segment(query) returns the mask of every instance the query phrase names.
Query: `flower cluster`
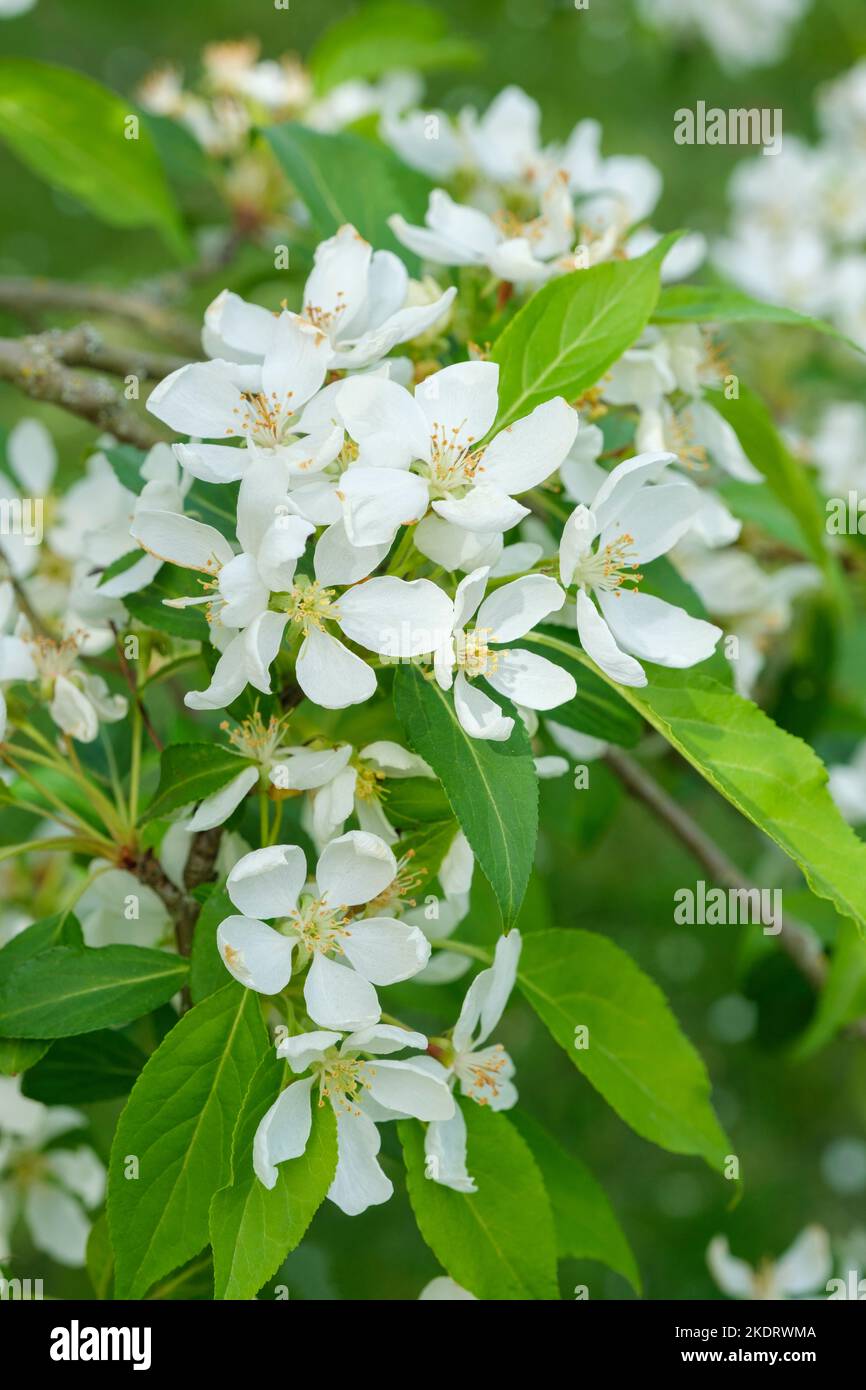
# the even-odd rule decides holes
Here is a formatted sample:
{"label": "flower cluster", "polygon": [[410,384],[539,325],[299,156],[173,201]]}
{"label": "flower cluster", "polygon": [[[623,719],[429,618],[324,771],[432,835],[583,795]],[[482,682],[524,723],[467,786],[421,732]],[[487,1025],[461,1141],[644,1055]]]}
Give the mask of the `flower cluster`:
{"label": "flower cluster", "polygon": [[866,344],[866,195],[861,169],[866,142],[864,95],[866,91],[866,62],[861,61],[844,75],[820,89],[816,109],[821,138],[813,146],[786,134],[781,153],[772,159],[748,159],[737,166],[730,184],[732,215],[729,235],[714,247],[714,262],[725,275],[755,296],[828,319],[858,344]]}

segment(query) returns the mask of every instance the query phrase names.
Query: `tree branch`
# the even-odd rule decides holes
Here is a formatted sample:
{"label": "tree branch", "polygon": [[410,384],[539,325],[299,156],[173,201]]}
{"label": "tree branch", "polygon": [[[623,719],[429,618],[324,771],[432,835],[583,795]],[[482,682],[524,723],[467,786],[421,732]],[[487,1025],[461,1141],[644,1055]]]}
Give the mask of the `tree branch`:
{"label": "tree branch", "polygon": [[[681,842],[717,885],[743,891],[755,889],[742,872],[688,814],[659,785],[638,762],[619,750],[609,749],[604,758],[628,792],[647,806]],[[784,915],[777,941],[803,975],[816,990],[820,990],[826,981],[827,963],[820,941],[808,927]]]}
{"label": "tree branch", "polygon": [[85,283],[35,278],[0,277],[0,307],[29,321],[37,314],[53,311],[90,315],[102,315],[127,321],[145,330],[154,337],[171,343],[178,349],[195,357],[201,356],[200,334],[197,327],[174,311],[167,309],[146,294],[122,291],[111,287]]}
{"label": "tree branch", "polygon": [[6,380],[32,398],[60,406],[125,442],[146,450],[162,438],[155,428],[129,408],[113,386],[103,378],[84,376],[67,366],[61,355],[68,335],[49,333],[16,339],[0,339],[0,380]]}

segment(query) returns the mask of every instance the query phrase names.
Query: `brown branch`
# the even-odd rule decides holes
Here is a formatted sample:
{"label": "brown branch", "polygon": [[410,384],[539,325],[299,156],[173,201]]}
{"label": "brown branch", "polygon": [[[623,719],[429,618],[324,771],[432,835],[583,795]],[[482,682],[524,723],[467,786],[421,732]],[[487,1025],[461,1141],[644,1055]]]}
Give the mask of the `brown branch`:
{"label": "brown branch", "polygon": [[121,440],[147,450],[162,437],[151,424],[129,408],[111,383],[101,377],[89,377],[72,370],[55,349],[56,334],[49,333],[16,339],[0,339],[0,380],[6,380],[32,398],[58,405]]}
{"label": "brown branch", "polygon": [[145,706],[134,675],[125,655],[121,636],[115,623],[110,621],[109,626],[114,635],[116,652],[122,675],[126,681],[141,717],[142,723],[151,741],[158,752],[162,751],[164,746],[153,725]]}
{"label": "brown branch", "polygon": [[185,365],[188,359],[126,346],[119,346],[106,343],[99,332],[87,323],[67,330],[52,330],[41,337],[49,341],[54,355],[70,366],[84,366],[125,377],[132,375],[142,379],[158,381]]}
{"label": "brown branch", "polygon": [[[609,749],[604,759],[628,791],[650,809],[682,843],[715,882],[726,887],[748,892],[754,888],[742,872],[695,822],[655,781],[634,759],[616,749]],[[828,971],[828,960],[819,940],[809,927],[784,914],[777,941],[806,980],[818,991],[825,987]],[[855,1020],[842,1031],[851,1038],[866,1040],[866,1017]]]}
{"label": "brown branch", "polygon": [[[717,885],[743,891],[755,889],[742,872],[688,814],[659,785],[634,759],[617,750],[609,749],[604,759],[628,791],[650,809],[682,843]],[[819,991],[826,981],[827,961],[819,941],[808,927],[784,915],[777,940],[795,965],[814,988]]]}
{"label": "brown branch", "polygon": [[[190,957],[195,927],[202,906],[192,894],[194,889],[204,883],[212,881],[216,878],[215,866],[221,840],[222,827],[196,833],[192,838],[183,877],[184,887],[180,888],[170,879],[151,849],[139,856],[131,856],[122,864],[143,883],[153,889],[163,902],[173,922],[178,953],[182,956]],[[189,990],[186,985],[182,992],[182,1006],[184,1013],[191,1005]]]}
{"label": "brown branch", "polygon": [[200,334],[196,326],[144,293],[129,292],[94,284],[36,278],[0,277],[0,307],[31,322],[34,314],[49,312],[66,312],[81,315],[101,315],[130,322],[154,337],[173,344],[177,349],[197,357],[201,354]]}

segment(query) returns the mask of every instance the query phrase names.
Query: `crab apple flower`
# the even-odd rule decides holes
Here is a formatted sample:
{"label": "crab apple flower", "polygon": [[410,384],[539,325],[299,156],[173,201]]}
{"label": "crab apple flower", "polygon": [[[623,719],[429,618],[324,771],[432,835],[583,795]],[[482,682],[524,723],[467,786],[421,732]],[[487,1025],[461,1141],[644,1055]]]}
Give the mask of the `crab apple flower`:
{"label": "crab apple flower", "polygon": [[311,793],[302,814],[302,823],[318,846],[322,846],[342,832],[346,821],[354,811],[361,829],[376,834],[388,844],[394,844],[398,837],[386,814],[387,796],[386,780],[417,777],[435,779],[435,774],[424,760],[391,740],[379,740],[356,751],[348,744],[332,748],[299,747],[284,749],[280,757],[274,759],[269,774],[272,785],[280,791]]}
{"label": "crab apple flower", "polygon": [[376,1123],[410,1116],[426,1121],[447,1119],[455,1110],[443,1067],[426,1055],[383,1061],[379,1059],[407,1047],[426,1048],[426,1037],[392,1025],[372,1024],[342,1037],[340,1031],[315,1031],[290,1037],[277,1046],[277,1056],[287,1060],[294,1074],[311,1073],[285,1088],[260,1122],[253,1144],[253,1166],[258,1179],[269,1189],[276,1185],[278,1164],[300,1156],[305,1152],[312,1126],[311,1098],[317,1089],[320,1105],[329,1104],[336,1115],[338,1152],[337,1169],[327,1197],[349,1216],[389,1200],[394,1188],[377,1161],[380,1141]]}
{"label": "crab apple flower", "polygon": [[[428,503],[438,519],[486,545],[529,514],[514,497],[542,483],[560,466],[573,442],[578,428],[578,414],[557,396],[499,433],[485,447],[479,442],[490,432],[497,414],[499,367],[493,362],[469,362],[446,367],[427,378],[412,394],[395,382],[379,377],[353,378],[341,387],[337,401],[344,425],[359,449],[356,463],[341,478],[344,522],[350,541],[361,546],[391,540],[405,520],[425,516]],[[427,555],[419,532],[415,533],[416,545]]]}
{"label": "crab apple flower", "polygon": [[86,1213],[101,1203],[105,1189],[105,1168],[95,1153],[84,1144],[73,1148],[59,1142],[59,1138],[86,1125],[84,1114],[64,1106],[47,1106],[21,1095],[20,1079],[0,1075],[0,1112],[4,1137],[0,1147],[0,1261],[10,1258],[9,1240],[19,1214],[23,1215],[35,1248],[61,1264],[74,1268],[84,1267],[90,1220]]}
{"label": "crab apple flower", "polygon": [[770,643],[789,628],[794,618],[794,602],[798,598],[821,587],[821,574],[816,566],[806,563],[785,565],[772,572],[765,572],[748,553],[739,548],[714,549],[704,547],[689,533],[670,556],[674,566],[693,588],[709,613],[724,623],[726,633],[736,638],[736,658],[731,658],[735,687],[741,695],[750,696],[763,668]]}
{"label": "crab apple flower", "polygon": [[[299,438],[301,409],[322,386],[333,355],[326,335],[299,317],[284,310],[276,317],[265,310],[259,311],[267,322],[260,331],[261,361],[240,363],[220,359],[187,365],[170,374],[151,393],[146,408],[174,431],[204,440],[220,439],[222,443],[192,443],[175,447],[181,465],[202,480],[221,484],[241,479],[251,464],[262,458],[290,469],[293,465],[309,467],[340,449],[341,437],[331,429],[323,438]],[[242,441],[243,449],[224,441]]]}
{"label": "crab apple flower", "polygon": [[454,202],[444,190],[436,189],[431,193],[423,227],[410,224],[398,213],[389,217],[389,225],[400,242],[427,262],[449,266],[483,266],[500,280],[520,285],[542,283],[555,275],[579,268],[584,264],[572,250],[575,240],[574,212],[565,174],[556,174],[542,195],[540,216],[525,222],[504,211],[492,217],[479,209]]}
{"label": "crab apple flower", "polygon": [[[94,742],[98,735],[100,722],[117,722],[125,717],[128,705],[124,697],[112,694],[102,677],[88,673],[77,663],[85,633],[73,633],[59,641],[32,631],[26,617],[19,615],[12,634],[0,635],[0,738],[5,737],[6,704],[1,687],[17,682],[38,683],[39,694],[47,704],[52,720],[63,733],[79,742]],[[14,609],[14,594],[10,584],[2,584],[0,588],[0,634],[12,620]]]}
{"label": "crab apple flower", "polygon": [[[476,976],[466,993],[459,1017],[450,1039],[436,1039],[431,1042],[432,1055],[441,1061],[452,1084],[459,1083],[463,1095],[494,1110],[510,1109],[517,1102],[517,1092],[512,1079],[515,1069],[512,1060],[500,1044],[484,1046],[500,1019],[514,986],[522,943],[519,931],[513,930],[497,942],[493,965]],[[430,1174],[436,1182],[463,1192],[475,1192],[477,1187],[466,1169],[466,1124],[458,1105],[452,1117],[429,1124],[425,1137],[425,1153]]]}
{"label": "crab apple flower", "polygon": [[[429,960],[430,944],[420,930],[386,916],[362,916],[361,909],[376,911],[376,900],[399,894],[399,866],[390,847],[377,836],[361,831],[351,831],[326,845],[319,858],[314,886],[306,890],[307,872],[304,852],[296,846],[271,846],[248,853],[232,868],[225,887],[242,916],[227,917],[218,930],[219,950],[228,970],[242,983],[264,994],[280,993],[292,975],[295,952],[300,965],[311,962],[303,987],[308,1015],[321,1027],[354,1029],[378,1022],[381,1012],[374,986],[392,984],[415,975]],[[280,930],[265,925],[262,918],[280,919]]]}
{"label": "crab apple flower", "polygon": [[[359,369],[379,361],[395,346],[423,334],[445,316],[457,294],[454,288],[447,289],[431,303],[411,305],[409,275],[402,261],[390,251],[376,251],[348,224],[340,228],[336,235],[320,244],[315,253],[314,268],[305,285],[301,320],[323,335],[330,348],[329,369]],[[245,363],[260,361],[273,333],[274,316],[266,309],[246,302],[225,290],[206,312],[204,344],[207,353]]]}
{"label": "crab apple flower", "polygon": [[829,1239],[826,1231],[818,1225],[810,1225],[803,1230],[788,1250],[776,1262],[766,1260],[756,1269],[731,1254],[728,1240],[720,1234],[711,1241],[707,1251],[707,1261],[711,1274],[722,1291],[732,1297],[758,1301],[780,1301],[799,1298],[819,1290],[823,1292],[832,1271],[832,1262]]}
{"label": "crab apple flower", "polygon": [[666,553],[688,529],[701,502],[696,490],[677,482],[659,481],[674,455],[649,452],[622,462],[606,477],[589,507],[579,505],[566,523],[560,546],[560,577],[564,588],[576,584],[576,624],[582,647],[603,672],[621,685],[644,686],[648,680],[639,659],[674,668],[690,667],[710,657],[722,632],[717,626],[689,616],[683,609],[638,590],[642,577],[636,567]]}
{"label": "crab apple flower", "polygon": [[152,556],[201,573],[202,595],[167,601],[170,606],[205,605],[212,639],[222,652],[207,691],[187,693],[184,703],[193,708],[221,708],[231,703],[249,683],[264,693],[270,692],[269,668],[279,648],[289,616],[269,610],[271,592],[292,589],[296,565],[314,528],[302,518],[289,514],[284,501],[286,490],[267,462],[260,461],[248,471],[241,483],[237,514],[237,536],[244,550],[236,556],[230,542],[216,528],[170,511],[140,508],[129,532]]}
{"label": "crab apple flower", "polygon": [[[454,688],[455,711],[463,728],[471,737],[502,742],[510,736],[515,720],[502,714],[500,707],[472,682],[482,676],[497,692],[517,704],[534,709],[549,709],[574,699],[577,687],[573,677],[549,660],[523,649],[502,648],[502,644],[526,637],[537,624],[564,605],[565,593],[551,576],[529,575],[506,584],[484,599],[489,570],[483,566],[461,580],[456,590],[452,631],[446,643],[434,655],[436,680],[442,689]],[[474,627],[466,628],[474,615]]]}
{"label": "crab apple flower", "polygon": [[226,720],[221,725],[221,731],[228,736],[229,751],[238,755],[239,771],[229,782],[198,803],[191,817],[182,821],[185,830],[193,834],[214,828],[225,823],[251,790],[258,785],[265,790],[270,784],[271,772],[288,750],[284,741],[287,734],[288,719],[272,716],[266,725],[257,707],[251,715],[234,727]]}

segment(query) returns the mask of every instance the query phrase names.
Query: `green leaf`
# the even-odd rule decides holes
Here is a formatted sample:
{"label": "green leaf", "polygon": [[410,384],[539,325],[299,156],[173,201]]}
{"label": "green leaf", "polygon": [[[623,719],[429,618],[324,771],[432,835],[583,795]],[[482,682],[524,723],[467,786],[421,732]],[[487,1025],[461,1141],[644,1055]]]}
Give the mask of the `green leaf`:
{"label": "green leaf", "polygon": [[402,779],[391,779],[386,783],[384,807],[390,821],[397,827],[410,823],[419,824],[440,822],[449,816],[449,805],[444,793],[438,782],[428,777],[414,777]]}
{"label": "green leaf", "polygon": [[395,671],[394,694],[396,713],[414,749],[428,762],[442,782],[451,807],[496,895],[506,928],[517,916],[533,864],[538,822],[538,785],[528,737],[519,717],[507,742],[472,739],[461,727],[454,710],[453,697],[428,680],[414,665],[403,665]]}
{"label": "green leaf", "polygon": [[197,917],[194,931],[190,963],[190,992],[193,1003],[198,1003],[226,985],[228,973],[217,948],[216,932],[220,923],[237,911],[227,894],[221,890],[216,890],[207,897]]}
{"label": "green leaf", "polygon": [[397,241],[388,225],[388,216],[399,212],[411,223],[423,222],[431,185],[424,176],[402,164],[390,150],[349,132],[323,134],[291,122],[270,127],[263,132],[281,166],[310,212],[316,233],[322,238],[332,236],[342,224],[350,223],[377,249],[388,249],[400,256],[412,271],[417,269],[419,260]]}
{"label": "green leaf", "polygon": [[103,449],[102,452],[110,464],[121,486],[135,495],[140,494],[147,480],[141,475],[141,467],[147,455],[145,452],[127,444],[116,444]]}
{"label": "green leaf", "polygon": [[189,640],[209,642],[209,628],[204,615],[195,608],[180,609],[167,606],[163,600],[189,596],[196,592],[195,580],[188,571],[169,564],[163,564],[154,580],[142,590],[124,597],[124,604],[135,618],[143,624],[158,631]]}
{"label": "green leaf", "polygon": [[53,1045],[48,1056],[29,1071],[21,1088],[26,1096],[43,1103],[77,1105],[127,1095],[147,1060],[147,1054],[120,1032],[104,1029],[77,1037],[60,1040]]}
{"label": "green leaf", "polygon": [[[158,1280],[199,1253],[208,1242],[208,1214],[212,1195],[231,1179],[231,1133],[252,1076],[269,1045],[256,994],[232,983],[191,1009],[171,1031],[144,1067],[118,1123],[109,1164],[108,1215],[117,1264],[116,1297],[139,1298]],[[138,1177],[127,1177],[130,1156],[137,1161]]]}
{"label": "green leaf", "polygon": [[24,1039],[0,1038],[0,1075],[17,1075],[25,1072],[39,1062],[53,1045],[51,1041]]}
{"label": "green leaf", "polygon": [[253,1139],[261,1119],[279,1095],[287,1069],[272,1050],[262,1061],[252,1081],[235,1129],[232,1160],[233,1182],[214,1195],[210,1213],[211,1242],[214,1254],[215,1298],[229,1300],[252,1299],[279,1268],[286,1256],[297,1247],[332,1184],[337,1162],[336,1118],[330,1106],[320,1107],[311,1100],[313,1125],[304,1155],[279,1165],[275,1187],[269,1190],[256,1178],[252,1164]]}
{"label": "green leaf", "polygon": [[826,980],[818,996],[815,1014],[793,1050],[794,1058],[801,1060],[813,1055],[832,1040],[841,1029],[866,1015],[866,942],[851,921],[843,919],[839,925]]}
{"label": "green leaf", "polygon": [[589,1169],[581,1161],[567,1152],[536,1120],[517,1108],[509,1117],[529,1146],[540,1169],[552,1206],[559,1258],[585,1258],[599,1261],[623,1276],[639,1296],[641,1292],[641,1281],[634,1255],[603,1189]]}
{"label": "green leaf", "polygon": [[86,1268],[98,1300],[104,1300],[110,1298],[114,1271],[114,1257],[106,1213],[102,1211],[92,1224],[86,1247]]}
{"label": "green leaf", "polygon": [[598,382],[611,365],[634,343],[646,326],[658,296],[660,265],[677,234],[665,238],[643,256],[630,261],[612,261],[554,279],[533,294],[504,330],[493,346],[492,360],[500,364],[498,429],[506,426],[558,394],[570,402]]}
{"label": "green leaf", "polygon": [[148,127],[140,123],[136,138],[126,138],[130,104],[87,76],[66,68],[12,57],[0,62],[0,132],[21,160],[50,184],[72,195],[101,220],[118,227],[154,227],[174,252],[186,255],[187,241]]}
{"label": "green leaf", "polygon": [[152,801],[142,814],[141,823],[157,820],[180,808],[197,802],[217,791],[241,773],[251,763],[221,746],[210,743],[187,743],[168,746],[161,753],[159,782]]}
{"label": "green leaf", "polygon": [[722,391],[711,391],[706,394],[715,408],[732,426],[747,456],[766,479],[772,492],[796,519],[814,559],[826,570],[830,566],[824,508],[812,479],[804,464],[792,456],[781,439],[769,411],[759,397],[741,384],[739,388],[739,398],[728,400]]}
{"label": "green leaf", "polygon": [[399,69],[426,71],[473,66],[480,60],[480,50],[472,42],[447,33],[447,18],[434,10],[401,1],[397,3],[370,4],[330,25],[307,59],[318,92],[322,93],[345,81],[353,79],[372,79]]}
{"label": "green leaf", "polygon": [[[555,722],[590,736],[626,747],[634,747],[641,737],[642,721],[600,677],[581,664],[577,657],[558,653],[556,663],[573,675],[577,685],[577,695],[573,700],[550,711],[550,716]],[[521,645],[544,656],[544,648],[534,640],[535,633],[561,635],[562,629],[539,625],[526,637],[521,639]]]}
{"label": "green leaf", "polygon": [[83,938],[80,925],[74,914],[62,912],[33,923],[10,939],[0,950],[0,984],[4,981],[17,965],[58,945],[83,946]]}
{"label": "green leaf", "polygon": [[[710,1084],[701,1058],[680,1029],[660,989],[617,945],[598,934],[576,929],[530,933],[524,940],[517,982],[531,1005],[573,1062],[625,1122],[641,1136],[673,1152],[701,1156],[714,1168],[721,1169],[731,1148],[710,1104]],[[583,1026],[588,1030],[588,1046],[576,1046],[584,1037],[575,1031]]]}
{"label": "green leaf", "polygon": [[7,1036],[44,1039],[68,1037],[127,1022],[169,1000],[186,983],[187,962],[167,952],[129,945],[114,945],[95,949],[58,946],[17,965],[0,984],[0,1032]]}
{"label": "green leaf", "polygon": [[844,342],[862,352],[862,347],[842,334],[829,323],[794,311],[785,307],[761,302],[736,289],[720,286],[675,285],[662,288],[652,319],[653,323],[668,324],[696,322],[701,323],[764,323],[806,327]]}
{"label": "green leaf", "polygon": [[420,1233],[448,1274],[463,1287],[483,1300],[557,1300],[558,1294],[556,1271],[556,1243],[552,1211],[541,1175],[528,1146],[503,1113],[460,1100],[467,1127],[467,1170],[476,1182],[476,1193],[459,1193],[426,1177],[423,1131],[418,1123],[404,1120],[397,1125],[406,1163],[408,1192]]}
{"label": "green leaf", "polygon": [[431,891],[430,885],[437,876],[443,861],[452,845],[460,827],[455,819],[450,816],[445,820],[426,825],[412,833],[402,835],[399,842],[400,856],[411,854],[411,872],[422,876],[414,896],[420,901]]}
{"label": "green leaf", "polygon": [[[800,867],[813,893],[832,902],[842,916],[854,919],[866,931],[866,844],[844,820],[827,790],[827,771],[810,746],[777,726],[757,705],[693,670],[671,670],[650,666],[650,683],[641,689],[624,687],[608,681],[723,797],[777,844]],[[544,638],[543,646],[559,651],[560,639]],[[589,660],[581,651],[580,660],[587,665]]]}

